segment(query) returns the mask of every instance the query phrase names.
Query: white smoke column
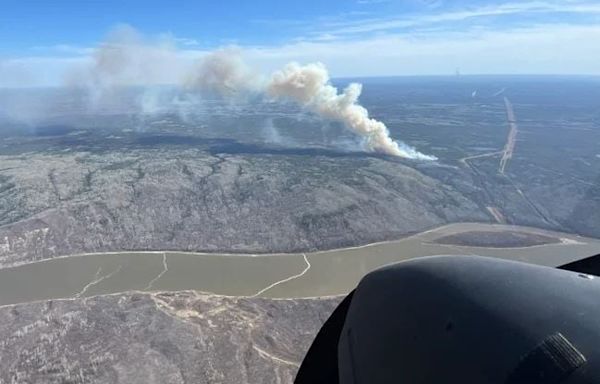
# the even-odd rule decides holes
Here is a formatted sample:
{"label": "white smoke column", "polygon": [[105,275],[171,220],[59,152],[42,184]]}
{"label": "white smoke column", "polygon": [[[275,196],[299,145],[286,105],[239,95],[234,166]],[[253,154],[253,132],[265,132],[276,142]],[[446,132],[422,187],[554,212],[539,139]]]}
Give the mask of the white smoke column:
{"label": "white smoke column", "polygon": [[290,63],[282,70],[275,72],[267,86],[268,95],[277,99],[290,100],[295,102],[325,118],[341,122],[348,128],[364,138],[364,145],[367,150],[407,158],[423,160],[436,160],[434,156],[425,155],[404,143],[395,141],[390,137],[387,127],[380,121],[370,118],[367,109],[357,103],[362,90],[362,85],[353,82],[341,93],[331,84],[328,72],[323,63],[314,63],[302,66],[297,63]]}
{"label": "white smoke column", "polygon": [[265,122],[262,131],[266,141],[270,143],[281,144],[285,141],[284,140],[275,126],[272,118],[268,118]]}

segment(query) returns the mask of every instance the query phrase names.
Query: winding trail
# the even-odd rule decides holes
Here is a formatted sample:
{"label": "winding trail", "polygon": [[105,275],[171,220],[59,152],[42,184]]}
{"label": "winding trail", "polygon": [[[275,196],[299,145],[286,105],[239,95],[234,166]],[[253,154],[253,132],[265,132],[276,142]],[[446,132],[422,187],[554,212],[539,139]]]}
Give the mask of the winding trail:
{"label": "winding trail", "polygon": [[97,271],[95,275],[93,280],[85,286],[84,286],[82,290],[73,297],[78,298],[79,298],[86,293],[88,289],[94,286],[111,277],[120,271],[122,267],[120,264],[117,269],[114,270],[114,271],[100,277],[99,276],[99,275],[102,270],[101,266]]}
{"label": "winding trail", "polygon": [[[485,174],[481,174],[477,167],[468,161],[471,160],[493,157],[501,155],[498,171],[501,175],[508,179],[522,197],[526,200],[528,205],[533,205],[531,201],[517,188],[513,181],[505,174],[505,170],[513,154],[515,146],[517,133],[517,123],[512,104],[506,96],[503,97],[506,112],[507,120],[510,128],[505,146],[502,150],[464,157],[458,161],[467,167],[477,176],[476,179],[485,178]],[[494,194],[489,192],[485,183],[479,180],[477,182],[485,194],[486,198],[489,203],[484,207],[487,211],[497,223],[502,224],[507,223],[507,219],[495,202]],[[504,88],[493,96],[498,96],[506,90]],[[534,206],[534,210],[540,215],[539,209]],[[550,222],[541,214],[545,221]]]}
{"label": "winding trail", "polygon": [[273,360],[284,364],[291,365],[297,367],[301,365],[297,362],[295,362],[283,359],[279,357],[275,356],[260,348],[255,345],[253,345],[252,347],[256,352],[257,350],[258,354],[264,358],[272,359]]}
{"label": "winding trail", "polygon": [[275,282],[262,289],[250,297],[256,297],[261,295],[267,291],[279,285],[304,276],[310,269],[311,265],[305,253],[302,253],[303,258],[306,264],[306,266],[304,270],[300,273],[281,280]]}
{"label": "winding trail", "polygon": [[144,289],[145,290],[150,290],[155,282],[157,281],[168,271],[167,258],[166,251],[161,254],[163,255],[162,259],[163,269],[157,276],[152,279]]}
{"label": "winding trail", "polygon": [[502,151],[497,151],[493,152],[487,153],[482,154],[464,157],[458,160],[462,163],[468,166],[470,166],[467,161],[473,159],[489,157],[496,156],[505,152]]}

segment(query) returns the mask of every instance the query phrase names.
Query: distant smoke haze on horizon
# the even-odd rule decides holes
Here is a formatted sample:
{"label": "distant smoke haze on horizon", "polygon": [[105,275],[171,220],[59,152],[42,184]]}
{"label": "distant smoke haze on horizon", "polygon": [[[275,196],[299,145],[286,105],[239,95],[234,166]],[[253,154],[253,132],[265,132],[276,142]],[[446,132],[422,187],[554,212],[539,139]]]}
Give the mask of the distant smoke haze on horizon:
{"label": "distant smoke haze on horizon", "polygon": [[[90,62],[74,64],[65,75],[63,87],[79,93],[86,108],[91,114],[109,108],[115,104],[124,88],[134,86],[143,89],[133,112],[143,115],[150,115],[166,110],[174,111],[184,115],[199,107],[204,94],[217,95],[232,102],[249,98],[261,98],[273,102],[292,102],[327,121],[336,121],[361,138],[365,151],[421,160],[435,160],[435,157],[423,154],[406,144],[391,137],[385,124],[370,117],[368,111],[358,101],[363,86],[354,82],[341,92],[332,85],[327,68],[320,62],[303,65],[293,62],[269,75],[262,74],[252,68],[244,61],[242,50],[236,47],[225,47],[206,53],[199,59],[188,58],[178,49],[168,35],[157,39],[148,39],[129,26],[119,26],[109,33],[106,39],[92,53]],[[29,109],[37,109],[32,105],[27,105],[27,101],[22,101],[4,106],[4,114],[10,118],[23,119]],[[158,86],[162,84],[174,84],[176,91]],[[268,129],[271,139],[276,138],[274,129]],[[35,114],[32,110],[32,117],[40,114],[39,108]],[[51,105],[45,105],[45,110],[52,109]]]}

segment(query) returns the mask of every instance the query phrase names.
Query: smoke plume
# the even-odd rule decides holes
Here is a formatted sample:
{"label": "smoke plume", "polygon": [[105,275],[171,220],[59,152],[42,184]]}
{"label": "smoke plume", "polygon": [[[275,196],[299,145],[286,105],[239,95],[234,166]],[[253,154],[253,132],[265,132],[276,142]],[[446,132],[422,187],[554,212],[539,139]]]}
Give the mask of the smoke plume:
{"label": "smoke plume", "polygon": [[397,142],[392,139],[386,126],[380,121],[370,118],[367,109],[357,103],[363,87],[357,83],[352,83],[341,93],[331,84],[328,72],[323,63],[315,63],[302,66],[297,63],[290,63],[283,69],[273,74],[267,88],[268,95],[277,99],[289,99],[316,113],[323,118],[341,122],[352,131],[364,138],[365,150],[403,157],[424,160],[432,160],[436,158],[421,153],[406,144]]}
{"label": "smoke plume", "polygon": [[328,120],[341,122],[346,127],[363,138],[364,147],[367,151],[420,160],[435,160],[435,157],[423,154],[403,143],[392,140],[385,124],[369,117],[368,110],[357,103],[363,87],[359,84],[353,82],[341,94],[331,83],[327,68],[321,63],[315,63],[302,66],[297,63],[290,63],[281,70],[274,72],[269,81],[263,81],[255,74],[251,72],[242,60],[239,51],[229,49],[217,51],[206,56],[201,62],[194,73],[187,78],[186,86],[194,89],[211,91],[226,97],[232,97],[244,93],[261,91],[272,99],[282,101],[292,101]]}
{"label": "smoke plume", "polygon": [[66,74],[65,81],[67,86],[85,90],[89,107],[94,110],[105,108],[113,108],[122,95],[124,88],[134,86],[143,88],[143,93],[139,101],[140,113],[152,111],[152,100],[163,100],[165,95],[159,94],[155,88],[159,85],[181,83],[182,73],[188,72],[190,65],[180,56],[173,40],[168,36],[164,36],[154,39],[149,39],[142,35],[130,26],[123,25],[115,28],[110,32],[105,40],[95,49],[88,62],[83,65],[73,68]]}
{"label": "smoke plume", "polygon": [[224,97],[235,97],[239,95],[258,90],[259,84],[258,75],[254,74],[243,61],[239,50],[231,47],[217,50],[208,54],[200,60],[196,67],[191,73],[185,77],[184,87],[194,90],[219,94]]}
{"label": "smoke plume", "polygon": [[[404,143],[391,138],[385,123],[370,117],[367,109],[357,102],[363,88],[360,84],[352,83],[340,93],[331,83],[329,73],[322,63],[303,64],[291,63],[269,76],[261,76],[243,62],[240,48],[223,48],[211,52],[183,50],[177,48],[176,40],[171,36],[161,36],[155,39],[148,39],[129,26],[124,25],[114,29],[92,54],[66,73],[67,85],[84,91],[87,106],[95,112],[106,111],[138,114],[143,123],[146,115],[167,112],[177,112],[184,118],[203,108],[203,98],[205,94],[216,94],[233,101],[248,96],[282,102],[293,102],[327,120],[339,122],[362,139],[363,148],[367,151],[414,159],[431,160],[436,158],[421,153]],[[266,131],[273,140],[282,140],[275,128],[271,125]],[[133,104],[130,100],[132,94],[137,94]],[[136,86],[136,92],[131,91],[132,86]]]}

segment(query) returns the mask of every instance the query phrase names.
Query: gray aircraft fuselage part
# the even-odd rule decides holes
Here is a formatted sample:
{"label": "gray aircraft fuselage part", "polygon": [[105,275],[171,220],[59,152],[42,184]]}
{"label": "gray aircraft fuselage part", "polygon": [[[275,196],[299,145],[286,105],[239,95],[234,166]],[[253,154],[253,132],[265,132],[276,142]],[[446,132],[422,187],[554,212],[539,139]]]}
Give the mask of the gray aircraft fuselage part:
{"label": "gray aircraft fuselage part", "polygon": [[405,261],[371,272],[363,278],[356,289],[338,308],[319,333],[299,371],[296,383],[378,384],[383,383],[530,383],[583,383],[600,382],[600,277],[577,272],[477,256],[434,256]]}
{"label": "gray aircraft fuselage part", "polygon": [[[381,269],[366,276],[355,290],[338,346],[340,383],[349,384],[402,382],[407,383],[537,383],[581,383],[600,378],[600,279],[589,275],[515,262],[469,256],[421,258]],[[553,348],[560,350],[552,355]]]}

